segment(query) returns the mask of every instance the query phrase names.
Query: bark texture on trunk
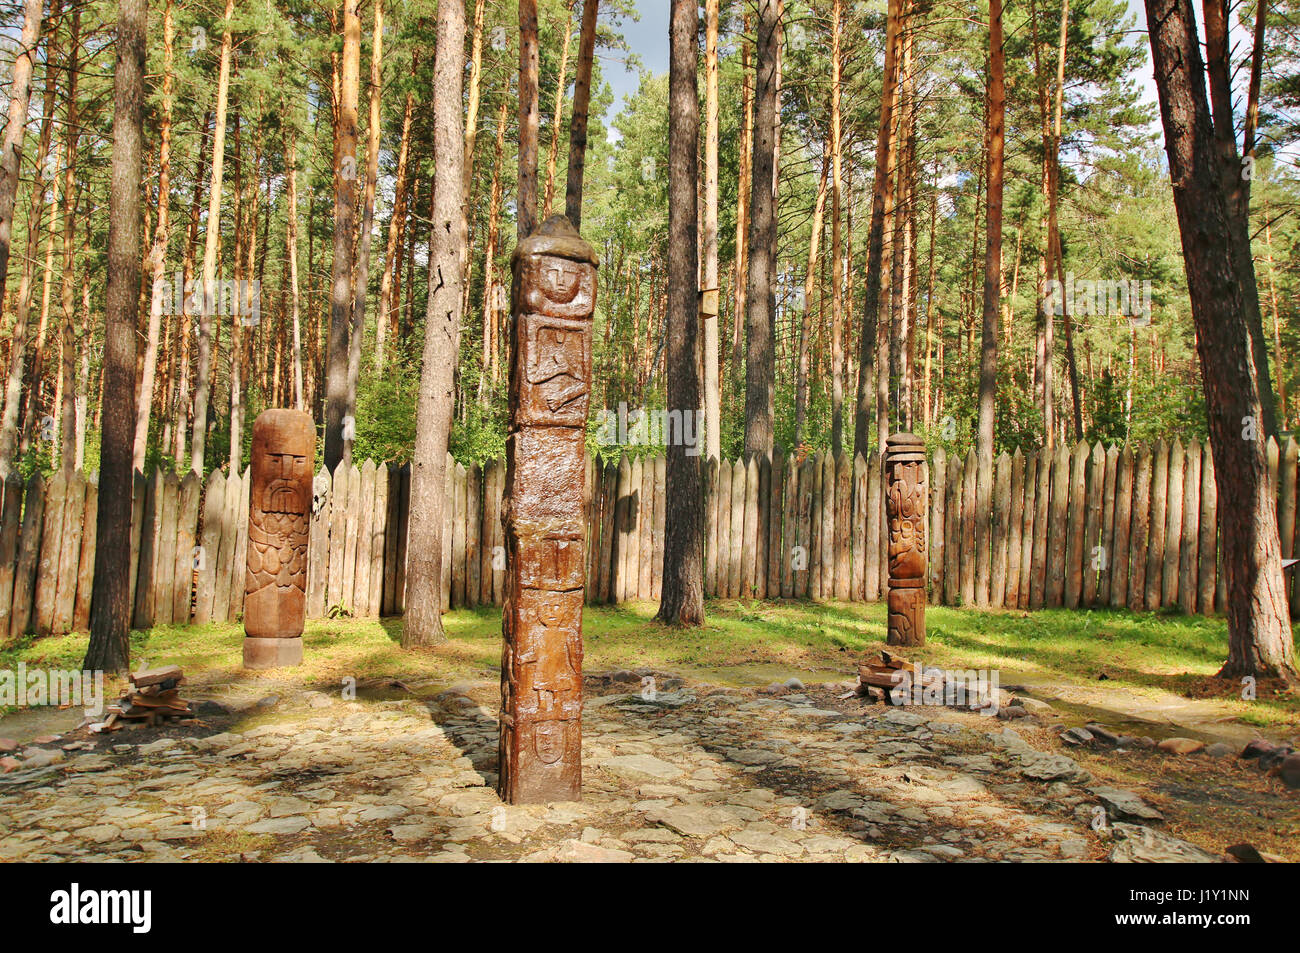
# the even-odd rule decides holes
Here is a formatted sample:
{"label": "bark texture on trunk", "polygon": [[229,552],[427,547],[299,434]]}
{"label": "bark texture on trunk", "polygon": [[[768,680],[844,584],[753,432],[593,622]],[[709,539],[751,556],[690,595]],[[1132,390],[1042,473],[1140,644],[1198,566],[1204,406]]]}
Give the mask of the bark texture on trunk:
{"label": "bark texture on trunk", "polygon": [[332,472],[345,457],[345,420],[348,404],[348,376],[353,300],[352,289],[355,237],[359,75],[361,35],[358,0],[344,0],[342,25],[343,41],[338,99],[335,119],[333,267],[330,300],[325,396],[324,466]]}
{"label": "bark texture on trunk", "polygon": [[574,101],[570,121],[570,141],[566,187],[566,216],[576,229],[580,231],[590,95],[599,0],[584,0],[578,65],[575,81]]}
{"label": "bark texture on trunk", "polygon": [[[673,0],[670,23],[669,158],[669,233],[667,347],[667,399],[670,421],[675,413],[683,423],[699,413],[701,395],[701,359],[698,299],[698,155],[699,113],[697,84],[698,10],[696,0]],[[684,439],[686,428],[681,425],[676,435],[666,434],[666,499],[674,501],[665,523],[661,601],[657,619],[672,625],[699,625],[703,623],[703,583],[704,527],[702,468],[698,443],[688,447]]]}
{"label": "bark texture on trunk", "polygon": [[746,297],[746,364],[745,457],[770,456],[774,447],[775,332],[774,297],[776,221],[774,187],[778,122],[778,65],[781,27],[777,0],[760,0],[756,64],[756,98],[749,224],[750,259]]}
{"label": "bark texture on trunk", "polygon": [[1251,256],[1234,252],[1238,235],[1215,144],[1215,127],[1208,104],[1195,16],[1189,0],[1146,0],[1153,60],[1204,385],[1218,499],[1227,593],[1229,656],[1220,674],[1225,677],[1264,676],[1296,677],[1289,611],[1282,572],[1275,503],[1263,450],[1260,400],[1245,322],[1246,298],[1255,295]]}
{"label": "bark texture on trunk", "polygon": [[893,148],[893,117],[897,67],[899,27],[902,0],[889,0],[884,73],[875,162],[875,179],[872,196],[872,214],[869,227],[862,327],[859,343],[859,352],[854,451],[868,457],[872,426],[871,405],[876,366],[876,357],[881,290],[882,264],[884,253],[884,224]]}
{"label": "bark texture on trunk", "polygon": [[417,411],[416,447],[412,465],[407,577],[407,606],[402,638],[403,647],[434,644],[446,640],[440,618],[442,577],[441,564],[446,465],[461,307],[461,257],[468,237],[463,185],[464,139],[462,101],[465,25],[464,7],[458,3],[445,3],[438,6],[434,96],[434,159],[440,174],[434,200],[424,344]]}
{"label": "bark texture on trunk", "polygon": [[121,671],[129,665],[129,561],[121,558],[122,544],[130,535],[132,503],[132,440],[135,421],[135,336],[140,284],[140,184],[147,10],[146,0],[119,0],[115,46],[116,56],[107,289],[101,424],[100,496],[96,531],[95,592],[91,607],[90,640],[83,667],[90,670]]}

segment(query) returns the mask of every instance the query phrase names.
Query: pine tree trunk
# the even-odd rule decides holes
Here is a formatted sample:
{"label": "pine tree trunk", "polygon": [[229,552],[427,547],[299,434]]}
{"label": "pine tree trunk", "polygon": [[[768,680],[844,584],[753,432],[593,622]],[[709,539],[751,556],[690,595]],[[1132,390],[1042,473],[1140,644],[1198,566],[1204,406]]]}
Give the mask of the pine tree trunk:
{"label": "pine tree trunk", "polygon": [[493,175],[490,193],[488,229],[484,260],[483,340],[479,390],[479,401],[485,407],[490,404],[492,388],[498,381],[496,365],[498,349],[496,335],[498,304],[496,286],[495,262],[499,237],[499,221],[503,190],[503,162],[508,101],[504,97],[499,108],[494,154]]}
{"label": "pine tree trunk", "polygon": [[149,257],[153,285],[145,350],[141,375],[133,449],[133,465],[135,470],[143,471],[150,423],[159,340],[162,318],[169,222],[173,64],[173,46],[174,36],[172,0],[166,0],[163,22],[164,48],[164,68],[160,124],[158,208],[153,244]]}
{"label": "pine tree trunk", "polygon": [[531,234],[539,223],[537,219],[538,129],[539,118],[538,91],[539,60],[537,0],[518,0],[518,12],[520,41],[519,102],[518,119],[519,137],[518,160],[517,236],[520,240]]}
{"label": "pine tree trunk", "polygon": [[720,443],[721,410],[720,393],[720,306],[718,231],[719,172],[719,68],[718,45],[720,0],[705,0],[706,32],[705,63],[705,158],[701,285],[703,290],[712,297],[700,314],[703,327],[703,356],[706,459],[720,460]]}
{"label": "pine tree trunk", "polygon": [[[1229,10],[1227,0],[1204,0],[1204,38],[1214,139],[1220,162],[1219,170],[1232,219],[1234,242],[1231,249],[1237,259],[1235,265],[1242,274],[1253,271],[1249,222],[1249,185],[1251,178],[1237,153],[1233,115],[1233,75],[1235,71],[1231,60],[1228,18]],[[1244,302],[1244,314],[1261,407],[1261,425],[1266,436],[1277,436],[1276,408],[1269,368],[1269,359],[1257,289],[1252,283]]]}
{"label": "pine tree trunk", "polygon": [[234,9],[234,0],[226,0],[223,18],[223,35],[219,66],[212,148],[209,201],[202,276],[203,295],[199,321],[199,337],[194,388],[193,430],[191,444],[191,469],[203,476],[209,411],[213,341],[213,322],[216,299],[216,278],[222,192],[226,121],[232,51],[231,19]]}
{"label": "pine tree trunk", "polygon": [[333,262],[326,364],[324,466],[332,472],[346,458],[345,431],[348,402],[348,385],[353,298],[352,289],[356,219],[356,191],[359,81],[361,33],[358,0],[344,0],[342,23],[343,41],[334,124],[334,213]]}
{"label": "pine tree trunk", "polygon": [[[667,324],[667,401],[669,413],[680,413],[683,419],[698,412],[701,395],[701,359],[698,304],[698,150],[699,123],[696,61],[698,50],[698,8],[696,0],[673,0],[670,17],[669,132],[669,294]],[[657,620],[672,625],[700,625],[704,622],[703,597],[704,520],[702,462],[697,447],[691,448],[681,439],[668,441],[665,497],[674,502],[665,522],[661,598]]]}
{"label": "pine tree trunk", "polygon": [[[41,223],[45,209],[46,165],[51,147],[57,86],[57,29],[52,26],[47,44],[44,98],[33,186],[30,193],[27,220],[27,241],[15,310],[15,317],[11,335],[8,374],[6,383],[3,415],[0,419],[0,478],[11,472],[18,438],[18,426],[23,398],[23,384],[34,271],[41,235]],[[61,12],[61,0],[54,0],[50,21],[55,24]]]}
{"label": "pine tree trunk", "polygon": [[187,426],[192,415],[192,403],[190,398],[192,321],[194,310],[192,304],[192,286],[195,271],[206,149],[213,118],[212,112],[207,112],[204,117],[195,169],[189,219],[182,263],[183,302],[181,308],[177,347],[178,378],[174,393],[173,413],[176,419],[173,440],[173,458],[179,462],[186,457]]}
{"label": "pine tree trunk", "polygon": [[859,344],[859,356],[854,451],[865,456],[869,453],[872,418],[870,414],[876,357],[880,305],[885,215],[893,148],[893,118],[901,12],[901,0],[889,0],[883,85],[875,161],[875,180],[872,196],[872,215],[869,227],[862,328]]}
{"label": "pine tree trunk", "polygon": [[1227,678],[1276,676],[1295,681],[1296,674],[1286,590],[1282,574],[1275,500],[1264,455],[1261,406],[1244,315],[1256,285],[1248,254],[1223,254],[1239,239],[1207,98],[1195,16],[1189,0],[1146,0],[1152,54],[1200,360],[1219,503],[1220,530],[1228,599],[1229,657],[1219,675]]}
{"label": "pine tree trunk", "polygon": [[568,0],[567,5],[566,18],[552,119],[552,133],[547,160],[543,220],[550,216],[554,195],[560,131],[562,125],[564,97],[567,81],[567,72],[572,34],[573,7],[576,0]]}
{"label": "pine tree trunk", "polygon": [[734,292],[734,304],[730,362],[731,366],[730,394],[739,386],[743,349],[743,324],[747,310],[747,297],[749,274],[749,231],[748,218],[751,200],[753,146],[754,138],[754,101],[750,67],[750,50],[746,38],[751,28],[751,19],[747,3],[744,8],[742,35],[739,39],[742,63],[742,100],[743,122],[739,153],[738,198],[736,214]]}
{"label": "pine tree trunk", "polygon": [[778,122],[778,65],[781,26],[777,0],[760,0],[755,79],[755,118],[749,224],[750,263],[747,289],[746,346],[745,456],[770,456],[774,448],[775,331],[774,298],[776,221],[774,188]]}
{"label": "pine tree trunk", "polygon": [[1053,147],[1048,107],[1049,83],[1042,61],[1039,38],[1037,4],[1031,0],[1032,41],[1043,152],[1039,173],[1042,203],[1039,221],[1040,246],[1037,268],[1038,287],[1036,296],[1034,374],[1034,398],[1042,416],[1044,450],[1054,447],[1054,309],[1049,299],[1047,282],[1055,275],[1053,252],[1055,246],[1049,208],[1054,206],[1055,194],[1052,187]]}
{"label": "pine tree trunk", "polygon": [[[986,238],[982,314],[982,329],[978,405],[977,449],[980,471],[979,486],[991,489],[994,449],[994,423],[997,382],[998,323],[1000,307],[1003,204],[1003,175],[1005,144],[1005,53],[1003,43],[1002,0],[989,0],[989,68],[987,134],[988,142],[986,208]],[[981,527],[985,525],[983,517],[977,515]],[[988,502],[985,489],[984,504]]]}
{"label": "pine tree trunk", "polygon": [[575,78],[575,91],[570,123],[570,139],[566,187],[566,216],[577,231],[581,228],[583,190],[588,132],[588,118],[599,0],[584,0],[578,63]]}
{"label": "pine tree trunk", "polygon": [[130,591],[129,561],[122,558],[122,544],[130,535],[132,504],[132,440],[135,421],[135,342],[140,274],[140,232],[139,215],[147,9],[146,0],[119,0],[115,44],[116,57],[106,306],[101,409],[100,494],[96,532],[95,593],[91,604],[90,637],[84,669],[121,672],[129,666]]}
{"label": "pine tree trunk", "polygon": [[303,411],[306,407],[304,391],[300,313],[300,290],[299,286],[297,229],[298,208],[295,130],[291,126],[286,132],[285,147],[285,164],[286,170],[288,207],[286,229],[286,251],[289,267],[292,314],[292,358],[294,385],[294,407]]}
{"label": "pine tree trunk", "polygon": [[[384,26],[382,0],[374,0],[374,20],[370,79],[368,132],[362,216],[356,247],[353,281],[352,320],[349,345],[346,416],[355,421],[362,349],[365,333],[365,310],[369,281],[369,269],[374,219],[375,196],[378,174],[381,126],[382,51]],[[344,436],[344,462],[350,465],[355,437]]]}
{"label": "pine tree trunk", "polygon": [[[74,9],[68,66],[68,84],[67,119],[60,292],[61,325],[59,373],[56,402],[59,412],[60,447],[58,456],[60,467],[67,473],[71,473],[75,455],[75,400],[74,395],[75,337],[76,319],[73,292],[75,265],[75,243],[76,209],[81,188],[77,178],[78,141],[80,125],[77,96],[79,67],[80,9]],[[137,290],[138,294],[139,271],[135,271]],[[134,369],[134,350],[131,363]]]}
{"label": "pine tree trunk", "polygon": [[381,375],[386,361],[387,335],[391,314],[395,276],[400,277],[401,228],[406,214],[406,195],[408,187],[408,171],[410,139],[414,101],[413,92],[408,91],[405,102],[394,195],[395,199],[390,221],[376,316],[376,341],[373,366],[376,375]]}
{"label": "pine tree trunk", "polygon": [[442,577],[441,566],[445,474],[461,304],[461,262],[467,235],[466,209],[463,187],[464,141],[462,102],[465,21],[463,4],[446,3],[438,5],[434,95],[434,161],[439,171],[445,173],[442,186],[435,191],[423,357],[417,414],[416,444],[412,467],[407,576],[407,604],[402,647],[434,644],[445,640],[440,617]]}
{"label": "pine tree trunk", "polygon": [[1272,319],[1275,361],[1277,368],[1277,389],[1279,404],[1279,424],[1284,429],[1289,429],[1290,415],[1288,405],[1288,394],[1285,373],[1287,366],[1281,338],[1282,323],[1280,319],[1275,281],[1275,270],[1269,206],[1265,200],[1264,212],[1265,222],[1266,259],[1268,266],[1268,290]]}
{"label": "pine tree trunk", "polygon": [[831,347],[831,452],[838,457],[843,451],[844,342],[843,272],[841,217],[843,172],[842,167],[842,121],[841,110],[842,82],[841,77],[842,0],[833,0],[831,15],[831,71],[830,146],[832,166],[831,190],[832,210],[831,292],[832,296]]}
{"label": "pine tree trunk", "polygon": [[796,375],[795,426],[794,444],[796,448],[803,446],[808,403],[808,391],[812,314],[812,299],[829,177],[830,149],[823,154],[822,168],[811,225],[809,248],[805,277],[802,317],[799,329]]}
{"label": "pine tree trunk", "polygon": [[[1059,36],[1052,143],[1049,159],[1049,200],[1048,204],[1050,255],[1055,264],[1056,276],[1064,290],[1065,274],[1058,216],[1060,181],[1060,164],[1059,155],[1062,132],[1062,113],[1069,11],[1069,0],[1063,0]],[[1073,319],[1068,310],[1068,294],[1063,297],[1067,305],[1062,312],[1067,370],[1069,375],[1076,441],[1083,439],[1080,388],[1073,338]]]}
{"label": "pine tree trunk", "polygon": [[468,96],[466,111],[464,172],[464,186],[468,201],[472,185],[473,169],[478,127],[477,117],[479,112],[482,63],[482,38],[485,10],[485,0],[475,0]]}
{"label": "pine tree trunk", "polygon": [[0,310],[3,307],[12,239],[12,232],[24,138],[27,123],[33,71],[42,25],[43,0],[25,0],[23,24],[11,73],[9,110],[0,155]]}
{"label": "pine tree trunk", "polygon": [[[484,0],[476,0],[471,46],[472,48],[465,125],[463,185],[467,210],[472,205],[473,175],[478,128],[482,58],[482,43]],[[471,277],[473,260],[471,237],[467,242],[462,268],[462,314],[469,314],[472,285]]]}

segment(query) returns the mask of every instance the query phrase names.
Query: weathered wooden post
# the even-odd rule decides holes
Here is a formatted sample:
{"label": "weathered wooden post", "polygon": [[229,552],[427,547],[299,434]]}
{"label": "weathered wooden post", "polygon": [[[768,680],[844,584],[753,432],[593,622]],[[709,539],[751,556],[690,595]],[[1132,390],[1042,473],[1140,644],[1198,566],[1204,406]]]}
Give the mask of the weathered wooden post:
{"label": "weathered wooden post", "polygon": [[251,477],[244,610],[245,639],[243,649],[244,666],[253,670],[301,664],[309,533],[311,514],[315,427],[309,414],[287,409],[269,409],[260,414],[254,423],[250,461]]}
{"label": "weathered wooden post", "polygon": [[519,244],[514,254],[507,466],[503,519],[507,552],[507,574],[503,617],[502,698],[499,743],[499,794],[510,804],[581,799],[582,619],[584,596],[584,450],[591,381],[591,330],[596,288],[596,255],[564,216],[555,215]]}
{"label": "weathered wooden post", "polygon": [[926,516],[928,505],[926,460],[922,438],[906,432],[893,434],[887,440],[884,461],[888,533],[888,645],[923,645],[925,640],[926,569],[927,565]]}

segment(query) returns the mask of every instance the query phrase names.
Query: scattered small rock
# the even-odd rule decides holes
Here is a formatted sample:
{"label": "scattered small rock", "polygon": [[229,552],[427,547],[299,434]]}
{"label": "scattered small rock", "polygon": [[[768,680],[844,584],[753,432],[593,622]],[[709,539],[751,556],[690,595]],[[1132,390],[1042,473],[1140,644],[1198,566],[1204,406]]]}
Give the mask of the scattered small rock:
{"label": "scattered small rock", "polygon": [[1221,858],[1176,837],[1148,827],[1118,821],[1111,826],[1116,843],[1108,858],[1112,862],[1135,863],[1198,863],[1219,862]]}
{"label": "scattered small rock", "polygon": [[1281,763],[1271,770],[1270,774],[1279,777],[1288,787],[1293,789],[1300,788],[1300,755],[1290,754]]}
{"label": "scattered small rock", "polygon": [[1087,728],[1079,727],[1072,727],[1063,732],[1060,736],[1062,741],[1071,746],[1085,746],[1090,744],[1094,741],[1094,736]]}
{"label": "scattered small rock", "polygon": [[1204,749],[1204,753],[1210,757],[1219,758],[1231,758],[1235,753],[1235,747],[1222,742],[1218,742],[1208,746]]}
{"label": "scattered small rock", "polygon": [[1140,820],[1163,821],[1163,815],[1134,792],[1111,787],[1096,786],[1089,790],[1105,805],[1109,817],[1113,820],[1135,819]]}
{"label": "scattered small rock", "polygon": [[1117,746],[1119,741],[1119,736],[1104,726],[1094,723],[1089,723],[1085,727],[1099,743],[1109,746]]}
{"label": "scattered small rock", "polygon": [[630,852],[602,847],[579,840],[567,840],[555,851],[554,860],[563,863],[627,863],[635,859],[635,855]]}
{"label": "scattered small rock", "polygon": [[1259,770],[1271,772],[1280,765],[1290,756],[1294,753],[1290,746],[1279,746],[1262,755],[1258,761]]}
{"label": "scattered small rock", "polygon": [[1181,737],[1172,737],[1160,741],[1156,747],[1167,754],[1186,755],[1201,751],[1206,747],[1204,742],[1189,738]]}
{"label": "scattered small rock", "polygon": [[1229,862],[1240,863],[1267,863],[1259,851],[1250,844],[1239,844],[1228,847],[1226,851],[1226,858]]}
{"label": "scattered small rock", "polygon": [[266,834],[289,835],[298,833],[311,826],[310,821],[300,816],[293,816],[263,820],[252,824],[246,827],[245,831],[250,834]]}
{"label": "scattered small rock", "polygon": [[1263,739],[1254,739],[1246,745],[1239,755],[1240,759],[1257,759],[1266,754],[1276,749],[1278,746],[1273,743]]}
{"label": "scattered small rock", "polygon": [[45,767],[63,761],[65,756],[62,751],[38,748],[25,749],[22,767],[26,769]]}
{"label": "scattered small rock", "polygon": [[1010,703],[1015,706],[1019,706],[1031,713],[1043,716],[1049,716],[1054,710],[1051,705],[1043,701],[1023,695],[1015,695]]}
{"label": "scattered small rock", "polygon": [[676,766],[650,755],[625,755],[611,758],[599,763],[599,767],[608,773],[626,780],[637,782],[652,781],[668,781],[681,777],[684,772]]}

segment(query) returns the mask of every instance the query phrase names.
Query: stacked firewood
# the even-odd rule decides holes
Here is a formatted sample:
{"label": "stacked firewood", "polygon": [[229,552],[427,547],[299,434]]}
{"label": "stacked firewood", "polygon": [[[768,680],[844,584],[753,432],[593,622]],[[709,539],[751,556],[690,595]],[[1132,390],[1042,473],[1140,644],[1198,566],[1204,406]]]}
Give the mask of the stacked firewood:
{"label": "stacked firewood", "polygon": [[129,677],[131,687],[118,702],[108,707],[108,714],[100,729],[110,731],[119,729],[122,721],[132,721],[155,725],[165,720],[195,717],[187,701],[179,696],[179,686],[186,682],[180,666],[173,665],[131,673]]}
{"label": "stacked firewood", "polygon": [[[867,659],[859,665],[859,694],[878,702],[896,702],[900,701],[891,697],[891,692],[898,690],[909,693],[917,674],[917,668],[905,658],[883,651],[877,655]],[[921,682],[924,687],[941,688],[944,676],[937,674],[921,674]]]}

